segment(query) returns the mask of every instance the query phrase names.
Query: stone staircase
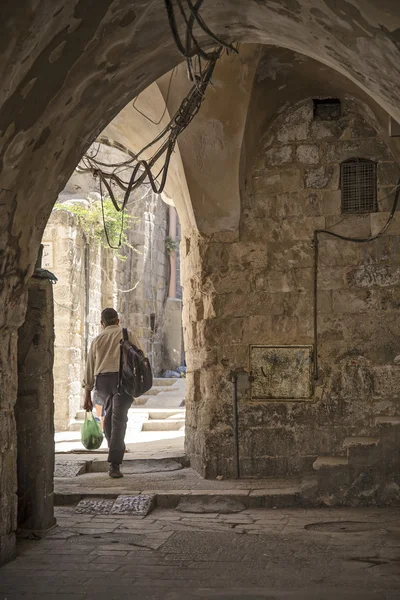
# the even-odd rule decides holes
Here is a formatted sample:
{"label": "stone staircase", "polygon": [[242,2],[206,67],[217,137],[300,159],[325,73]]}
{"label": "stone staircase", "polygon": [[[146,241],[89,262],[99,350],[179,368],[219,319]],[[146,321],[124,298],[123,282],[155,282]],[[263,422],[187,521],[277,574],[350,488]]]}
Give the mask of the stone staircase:
{"label": "stone staircase", "polygon": [[343,448],[347,455],[341,456],[319,456],[312,466],[316,472],[315,493],[316,504],[329,506],[340,505],[360,506],[371,505],[400,505],[400,417],[388,416],[380,416],[375,419],[377,435],[369,437],[349,437],[344,440]]}
{"label": "stone staircase", "polygon": [[185,409],[172,409],[168,410],[158,409],[149,409],[147,413],[146,412],[147,417],[143,422],[142,427],[142,431],[179,431],[184,429],[185,423]]}
{"label": "stone staircase", "polygon": [[[129,419],[128,428],[138,431],[179,431],[183,430],[185,423],[185,409],[180,407],[176,408],[145,408],[151,398],[172,394],[179,390],[175,385],[181,380],[173,378],[154,378],[152,388],[139,398],[136,399],[129,412]],[[82,425],[84,420],[85,410],[81,409],[76,412],[75,419],[70,422],[69,427],[69,431],[80,431]]]}

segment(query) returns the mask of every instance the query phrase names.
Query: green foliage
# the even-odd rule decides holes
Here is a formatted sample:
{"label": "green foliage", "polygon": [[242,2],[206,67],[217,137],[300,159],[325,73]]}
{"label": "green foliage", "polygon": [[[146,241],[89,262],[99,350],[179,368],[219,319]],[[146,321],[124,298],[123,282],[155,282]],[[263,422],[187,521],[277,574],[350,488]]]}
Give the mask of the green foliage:
{"label": "green foliage", "polygon": [[177,240],[173,240],[171,236],[167,236],[165,240],[165,244],[166,250],[168,254],[172,254],[172,253],[177,251],[179,246],[179,242]]}
{"label": "green foliage", "polygon": [[[103,220],[101,201],[88,198],[89,206],[78,203],[56,203],[53,210],[59,211],[60,210],[68,211],[76,216],[80,226],[88,239],[94,239],[106,248],[110,247],[108,243]],[[110,243],[114,248],[115,256],[121,260],[126,260],[127,257],[120,252],[128,248],[137,251],[128,241],[127,232],[132,224],[139,219],[125,212],[122,232],[121,233],[122,219],[122,213],[116,211],[110,198],[105,197],[103,202],[104,208],[104,219]],[[121,244],[119,248],[120,237],[121,235]]]}

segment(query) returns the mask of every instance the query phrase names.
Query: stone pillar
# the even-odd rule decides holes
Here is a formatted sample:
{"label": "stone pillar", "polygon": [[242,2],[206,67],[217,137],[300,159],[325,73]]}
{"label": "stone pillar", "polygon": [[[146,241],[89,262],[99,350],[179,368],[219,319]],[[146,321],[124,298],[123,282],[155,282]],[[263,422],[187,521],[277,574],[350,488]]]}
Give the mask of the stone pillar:
{"label": "stone pillar", "polygon": [[54,331],[53,296],[52,284],[47,280],[33,277],[28,284],[28,304],[25,322],[19,330],[18,343],[18,393],[15,409],[18,451],[17,462],[18,494],[18,527],[34,530],[46,530],[55,525],[53,489],[54,459],[54,416],[53,383]]}
{"label": "stone pillar", "polygon": [[16,394],[16,368],[17,342],[17,329],[5,329],[1,330],[0,341],[0,565],[5,563],[15,558],[15,533],[17,526],[17,499],[16,494],[17,484],[16,469],[17,447],[16,430],[13,406],[13,402]]}
{"label": "stone pillar", "polygon": [[233,454],[233,430],[231,401],[232,385],[229,380],[230,370],[247,368],[248,362],[248,346],[244,338],[243,318],[224,318],[224,296],[220,294],[231,288],[244,286],[245,273],[236,273],[236,280],[228,269],[231,249],[236,233],[227,233],[227,239],[222,241],[209,239],[205,236],[192,235],[181,243],[181,255],[183,294],[183,320],[187,373],[186,412],[186,449],[193,467],[204,477],[214,478],[219,475],[226,477],[234,477]]}

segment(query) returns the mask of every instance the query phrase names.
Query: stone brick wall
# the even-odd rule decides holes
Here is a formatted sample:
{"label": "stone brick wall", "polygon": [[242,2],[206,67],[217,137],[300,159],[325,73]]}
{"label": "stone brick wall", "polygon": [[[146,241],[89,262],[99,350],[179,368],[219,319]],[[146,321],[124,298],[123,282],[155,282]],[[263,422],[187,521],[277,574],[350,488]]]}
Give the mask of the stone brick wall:
{"label": "stone brick wall", "polygon": [[[159,375],[163,366],[163,353],[162,332],[164,321],[165,304],[168,291],[168,258],[165,246],[165,241],[167,234],[167,214],[168,208],[159,197],[145,187],[136,192],[129,209],[131,215],[137,218],[128,232],[128,243],[135,248],[126,252],[127,260],[118,267],[116,274],[116,285],[117,309],[120,314],[124,325],[135,331],[145,351],[149,357],[155,374]],[[152,319],[154,325],[152,330]]]}
{"label": "stone brick wall", "polygon": [[85,262],[85,238],[77,223],[77,219],[73,214],[66,211],[54,211],[50,218],[42,240],[53,243],[52,266],[48,269],[56,274],[58,281],[53,290],[54,302],[55,332],[54,371],[54,397],[55,411],[54,418],[56,431],[67,429],[70,421],[74,417],[81,403],[82,393],[81,385],[85,355],[85,324],[86,318],[85,289],[87,276]]}
{"label": "stone brick wall", "polygon": [[[308,99],[299,104],[285,108],[265,132],[247,176],[246,190],[242,199],[240,231],[187,240],[182,245],[184,261],[184,323],[188,365],[187,424],[187,447],[194,466],[207,476],[232,475],[232,421],[230,369],[249,368],[249,345],[313,345],[313,231],[326,228],[345,235],[368,236],[378,231],[388,219],[392,198],[385,198],[396,183],[400,170],[387,147],[370,124],[365,121],[356,102],[346,98],[342,105],[342,117],[336,121],[317,121],[313,119],[312,100]],[[400,413],[400,369],[393,362],[399,351],[400,218],[397,213],[393,223],[384,236],[369,244],[353,244],[320,234],[318,283],[318,354],[320,370],[312,401],[253,401],[249,392],[241,392],[239,421],[241,468],[244,475],[282,475],[308,470],[318,454],[340,453],[345,436],[371,433],[375,415]],[[340,163],[352,157],[368,158],[377,161],[379,212],[358,216],[341,214]]]}

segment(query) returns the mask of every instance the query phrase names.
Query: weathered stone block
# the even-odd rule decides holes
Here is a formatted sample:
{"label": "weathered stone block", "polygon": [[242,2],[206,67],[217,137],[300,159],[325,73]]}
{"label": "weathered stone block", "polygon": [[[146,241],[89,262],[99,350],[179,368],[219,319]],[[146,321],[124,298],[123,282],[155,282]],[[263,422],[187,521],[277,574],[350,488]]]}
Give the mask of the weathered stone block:
{"label": "weathered stone block", "polygon": [[307,139],[309,132],[309,120],[304,120],[304,117],[299,116],[300,120],[296,123],[292,115],[289,123],[283,123],[278,132],[277,133],[277,138],[279,142],[283,143],[287,143],[293,141],[302,141]]}
{"label": "weathered stone block", "polygon": [[391,397],[398,394],[400,389],[400,365],[376,365],[373,367],[374,389],[374,393],[380,396],[384,396]]}
{"label": "weathered stone block", "polygon": [[322,166],[315,168],[306,168],[305,173],[305,187],[312,189],[325,189],[323,188],[337,189],[338,185],[338,181],[339,173],[338,169],[331,165],[327,166]]}
{"label": "weathered stone block", "polygon": [[280,165],[291,162],[293,155],[293,150],[292,146],[288,145],[281,146],[275,146],[266,151],[265,157],[266,161],[266,166],[275,166]]}
{"label": "weathered stone block", "polygon": [[[391,162],[379,162],[377,166],[377,170],[378,186],[396,186],[399,178],[399,167],[397,163]],[[392,195],[394,197],[394,191]]]}
{"label": "weathered stone block", "polygon": [[284,271],[286,265],[288,268],[292,267],[301,268],[312,267],[314,259],[314,251],[310,238],[306,240],[293,240],[291,244],[284,242],[277,242],[269,241],[267,250],[265,253],[267,260],[266,266],[273,270]]}
{"label": "weathered stone block", "polygon": [[[326,217],[326,229],[345,236],[352,237],[361,237],[366,238],[371,235],[371,229],[370,216],[369,214],[363,215],[354,215],[351,214],[347,215],[332,215]],[[339,240],[343,243],[347,243],[345,240]],[[320,235],[324,237],[324,234]]]}
{"label": "weathered stone block", "polygon": [[389,287],[397,285],[400,281],[400,269],[398,266],[385,264],[383,265],[375,264],[352,268],[347,270],[346,276],[346,280],[349,285],[366,288],[377,286],[382,287]]}
{"label": "weathered stone block", "polygon": [[135,496],[120,495],[115,501],[110,511],[110,514],[119,515],[128,515],[145,516],[151,511],[154,506],[154,495],[143,494]]}
{"label": "weathered stone block", "polygon": [[366,311],[370,309],[379,309],[379,296],[372,290],[366,289],[360,290],[332,290],[333,306],[333,311],[340,313],[357,313]]}
{"label": "weathered stone block", "polygon": [[391,161],[391,156],[387,147],[380,139],[361,139],[359,140],[339,141],[327,144],[325,152],[325,160],[328,162],[337,164],[355,157],[360,157],[376,161]]}
{"label": "weathered stone block", "polygon": [[295,288],[293,280],[293,272],[290,270],[282,272],[280,271],[272,271],[269,269],[264,269],[255,275],[254,280],[254,286],[256,290],[274,292],[288,292],[294,290]]}
{"label": "weathered stone block", "polygon": [[304,164],[317,164],[319,161],[319,148],[317,145],[309,144],[302,144],[296,147],[296,157],[298,161]]}
{"label": "weathered stone block", "polygon": [[205,344],[213,346],[218,346],[221,344],[233,343],[233,344],[241,342],[243,337],[243,319],[239,318],[228,318],[218,318],[210,320],[204,320],[199,323],[197,331],[199,336],[201,336]]}
{"label": "weathered stone block", "polygon": [[296,167],[283,167],[278,170],[264,170],[253,176],[253,193],[262,192],[267,194],[282,193],[296,192],[304,187],[302,182],[300,169]]}
{"label": "weathered stone block", "polygon": [[0,566],[15,559],[16,557],[16,540],[15,533],[9,533],[7,534],[0,535]]}
{"label": "weathered stone block", "polygon": [[[371,230],[371,234],[375,235],[381,231],[388,220],[390,212],[379,212],[370,214]],[[382,235],[390,235],[392,236],[400,234],[400,213],[396,212],[388,228]]]}
{"label": "weathered stone block", "polygon": [[246,223],[243,227],[242,234],[244,240],[272,242],[291,242],[294,240],[312,240],[315,229],[325,229],[325,217],[316,217],[288,218],[284,220],[274,219],[266,219],[262,221],[254,221]]}

